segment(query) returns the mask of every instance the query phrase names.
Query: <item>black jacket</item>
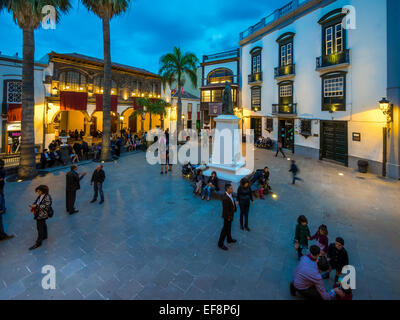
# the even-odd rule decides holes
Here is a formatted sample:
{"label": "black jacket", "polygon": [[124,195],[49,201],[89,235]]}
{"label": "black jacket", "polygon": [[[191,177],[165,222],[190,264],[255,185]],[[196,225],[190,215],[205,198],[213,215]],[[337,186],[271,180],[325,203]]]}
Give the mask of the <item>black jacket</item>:
{"label": "black jacket", "polygon": [[237,200],[238,200],[240,204],[245,204],[245,205],[250,203],[250,200],[253,201],[253,196],[250,187],[246,188],[239,186],[238,190],[237,191]]}
{"label": "black jacket", "polygon": [[293,172],[291,173],[296,174],[298,173],[298,168],[296,164],[291,164],[291,166],[289,172]]}
{"label": "black jacket", "polygon": [[208,185],[210,183],[215,186],[216,190],[219,191],[218,183],[219,181],[217,177],[210,176],[207,182]]}
{"label": "black jacket", "polygon": [[327,256],[332,267],[333,268],[337,270],[341,270],[344,266],[348,265],[349,263],[348,255],[346,250],[344,247],[342,250],[338,250],[336,247],[335,243],[331,243],[328,248]]}
{"label": "black jacket", "polygon": [[92,177],[91,182],[98,183],[103,183],[105,179],[105,174],[104,170],[100,170],[100,171],[95,170],[93,173]]}
{"label": "black jacket", "polygon": [[222,216],[223,219],[229,221],[233,221],[234,216],[234,212],[236,212],[236,204],[232,194],[232,197],[233,201],[231,200],[229,196],[225,193],[223,197],[222,204],[223,209]]}
{"label": "black jacket", "polygon": [[79,177],[79,174],[76,172],[72,170],[66,174],[66,189],[69,191],[75,191],[80,189],[80,180],[84,177]]}

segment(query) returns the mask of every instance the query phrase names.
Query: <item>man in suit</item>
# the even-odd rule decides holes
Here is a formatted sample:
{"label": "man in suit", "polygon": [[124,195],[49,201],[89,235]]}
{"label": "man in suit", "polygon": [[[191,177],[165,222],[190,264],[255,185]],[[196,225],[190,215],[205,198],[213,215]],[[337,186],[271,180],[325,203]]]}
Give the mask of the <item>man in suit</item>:
{"label": "man in suit", "polygon": [[218,247],[223,250],[228,250],[224,243],[226,237],[228,243],[233,243],[238,242],[231,237],[231,227],[234,216],[234,212],[236,211],[236,206],[235,202],[233,198],[233,188],[231,184],[226,184],[225,189],[225,193],[222,202],[223,210],[222,217],[224,220],[224,224],[219,238]]}
{"label": "man in suit", "polygon": [[97,200],[98,193],[100,193],[100,197],[101,199],[100,203],[101,205],[104,201],[104,195],[102,187],[103,183],[105,180],[105,173],[102,165],[98,165],[96,169],[93,173],[91,181],[91,185],[95,184],[94,185],[94,196],[91,202],[92,203],[96,202]]}
{"label": "man in suit", "polygon": [[86,174],[85,172],[80,175],[79,175],[77,171],[78,167],[76,165],[72,165],[71,167],[71,171],[67,173],[66,178],[66,208],[69,213],[71,215],[78,212],[74,207],[76,196],[76,191],[80,189],[80,181]]}

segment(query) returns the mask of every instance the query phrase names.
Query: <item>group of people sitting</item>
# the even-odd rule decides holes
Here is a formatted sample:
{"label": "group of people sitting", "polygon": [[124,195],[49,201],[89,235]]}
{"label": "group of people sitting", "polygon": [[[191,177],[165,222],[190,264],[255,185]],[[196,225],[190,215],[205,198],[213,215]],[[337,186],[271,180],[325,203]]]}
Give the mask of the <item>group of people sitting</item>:
{"label": "group of people sitting", "polygon": [[274,145],[273,141],[269,138],[270,137],[265,138],[261,136],[256,140],[255,145],[256,147],[261,148],[268,149],[272,149]]}
{"label": "group of people sitting", "polygon": [[[194,179],[195,184],[194,193],[202,196],[203,201],[206,197],[209,202],[212,192],[219,192],[219,182],[216,171],[213,171],[210,177],[204,176],[203,171],[200,167],[194,171],[196,172]],[[259,169],[250,177],[248,181],[252,194],[257,198],[264,199],[264,195],[265,195],[272,191],[269,181],[270,172],[268,166],[263,169]]]}
{"label": "group of people sitting", "polygon": [[[290,291],[292,296],[296,296],[297,292],[307,299],[316,300],[352,300],[353,297],[351,288],[343,287],[341,275],[344,267],[349,264],[349,260],[347,252],[344,246],[344,239],[340,237],[336,238],[334,243],[329,244],[328,234],[328,230],[327,226],[323,224],[319,226],[318,230],[312,237],[308,225],[308,220],[304,215],[300,215],[297,220],[294,239],[295,245],[295,249],[298,254],[299,263],[293,273],[293,280],[290,284]],[[328,279],[332,270],[335,270],[334,286],[332,290],[326,292],[323,279]],[[308,242],[315,240],[316,244],[311,246],[307,255]]]}

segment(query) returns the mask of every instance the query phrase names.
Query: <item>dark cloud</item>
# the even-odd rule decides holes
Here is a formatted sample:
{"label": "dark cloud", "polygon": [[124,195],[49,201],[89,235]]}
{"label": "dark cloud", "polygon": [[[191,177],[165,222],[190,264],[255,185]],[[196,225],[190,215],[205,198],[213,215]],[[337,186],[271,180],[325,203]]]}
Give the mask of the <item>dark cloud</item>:
{"label": "dark cloud", "polygon": [[[154,72],[158,72],[158,61],[160,56],[169,51],[175,46],[181,47],[183,51],[190,51],[196,53],[200,59],[202,55],[233,48],[238,45],[239,33],[255,23],[275,9],[285,4],[289,0],[250,0],[246,2],[242,0],[171,0],[167,1],[161,0],[150,1],[146,0],[134,0],[126,13],[113,19],[111,25],[111,33],[112,57],[113,61],[144,68]],[[71,0],[73,7],[67,15],[63,16],[56,30],[37,30],[36,35],[36,57],[40,58],[50,51],[65,52],[76,52],[101,58],[103,54],[102,24],[99,18],[90,12],[77,0]],[[22,53],[22,33],[12,20],[12,16],[4,12],[0,16],[0,41],[3,45],[0,49],[4,54]]]}

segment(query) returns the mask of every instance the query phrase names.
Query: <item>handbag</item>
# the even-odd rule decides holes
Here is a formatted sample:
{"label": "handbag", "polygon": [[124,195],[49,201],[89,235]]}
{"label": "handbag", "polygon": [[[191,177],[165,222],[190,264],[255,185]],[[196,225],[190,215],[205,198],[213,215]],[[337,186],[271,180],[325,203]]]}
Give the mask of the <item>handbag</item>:
{"label": "handbag", "polygon": [[51,218],[54,216],[54,211],[51,205],[48,210],[48,217]]}

